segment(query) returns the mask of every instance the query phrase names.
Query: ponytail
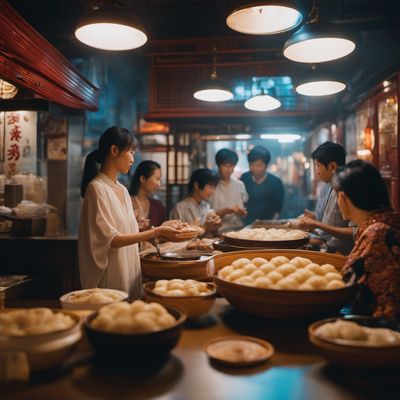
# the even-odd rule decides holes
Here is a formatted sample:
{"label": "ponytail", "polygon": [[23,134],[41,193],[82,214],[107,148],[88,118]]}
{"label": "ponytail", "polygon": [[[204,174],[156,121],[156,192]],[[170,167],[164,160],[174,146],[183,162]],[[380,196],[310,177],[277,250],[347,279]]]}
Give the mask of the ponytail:
{"label": "ponytail", "polygon": [[101,165],[104,163],[110,150],[111,146],[115,145],[120,152],[136,148],[136,142],[134,137],[127,129],[116,126],[108,128],[101,136],[98,145],[98,149],[93,151],[86,157],[81,185],[81,196],[84,197],[88,185],[93,178],[99,173]]}
{"label": "ponytail", "polygon": [[98,163],[98,150],[93,151],[87,155],[85,162],[82,180],[81,185],[81,190],[80,190],[82,199],[84,197],[86,190],[87,187],[91,180],[99,173],[100,169],[100,163]]}

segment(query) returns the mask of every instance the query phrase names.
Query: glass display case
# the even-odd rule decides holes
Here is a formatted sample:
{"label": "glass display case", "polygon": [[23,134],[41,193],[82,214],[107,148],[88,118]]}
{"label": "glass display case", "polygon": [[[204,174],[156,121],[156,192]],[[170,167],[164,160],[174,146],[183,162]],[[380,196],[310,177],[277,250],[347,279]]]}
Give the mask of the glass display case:
{"label": "glass display case", "polygon": [[394,206],[398,209],[398,172],[399,168],[398,129],[398,102],[396,88],[386,92],[382,97],[377,99],[378,147],[378,167],[381,174],[387,183],[389,192]]}

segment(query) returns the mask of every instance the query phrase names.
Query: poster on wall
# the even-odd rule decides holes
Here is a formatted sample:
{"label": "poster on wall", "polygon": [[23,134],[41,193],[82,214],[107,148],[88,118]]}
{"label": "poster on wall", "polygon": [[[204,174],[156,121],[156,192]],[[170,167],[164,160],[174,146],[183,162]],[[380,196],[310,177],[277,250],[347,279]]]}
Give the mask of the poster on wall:
{"label": "poster on wall", "polygon": [[46,137],[47,155],[47,160],[67,160],[67,132],[68,126],[66,117],[55,117],[51,115],[47,114],[42,114],[42,117],[40,121],[40,129],[42,134]]}
{"label": "poster on wall", "polygon": [[36,173],[37,131],[37,113],[30,111],[15,111],[11,112],[5,112],[4,123],[4,171],[6,175],[11,176],[20,172],[27,172]]}
{"label": "poster on wall", "polygon": [[48,137],[47,140],[47,159],[50,160],[66,160],[67,158],[67,139],[66,135],[61,137]]}

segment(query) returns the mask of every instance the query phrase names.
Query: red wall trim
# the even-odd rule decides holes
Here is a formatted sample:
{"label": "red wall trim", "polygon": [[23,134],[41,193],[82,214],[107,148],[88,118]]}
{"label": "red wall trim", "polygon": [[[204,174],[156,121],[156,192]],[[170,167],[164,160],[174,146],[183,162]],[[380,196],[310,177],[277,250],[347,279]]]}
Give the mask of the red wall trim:
{"label": "red wall trim", "polygon": [[0,76],[18,86],[22,86],[35,92],[37,97],[41,97],[67,107],[82,109],[97,110],[98,98],[98,88],[81,75],[69,62],[65,57],[37,32],[4,0],[0,0]]}

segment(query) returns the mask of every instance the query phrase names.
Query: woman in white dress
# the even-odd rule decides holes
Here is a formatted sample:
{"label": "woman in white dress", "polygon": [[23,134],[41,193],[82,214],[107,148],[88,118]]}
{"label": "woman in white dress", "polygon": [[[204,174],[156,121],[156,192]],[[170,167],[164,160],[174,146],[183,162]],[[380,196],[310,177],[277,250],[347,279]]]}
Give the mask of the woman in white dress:
{"label": "woman in white dress", "polygon": [[[118,174],[128,172],[134,161],[135,140],[132,134],[126,129],[114,126],[108,129],[103,133],[99,140],[98,149],[88,155],[86,159],[81,188],[81,193],[84,198],[79,227],[78,247],[80,278],[82,289],[97,287],[105,287],[127,291],[132,299],[139,296],[141,292],[141,281],[138,242],[151,240],[156,237],[161,237],[170,241],[175,241],[182,230],[181,221],[169,221],[158,227],[139,233],[137,222],[135,218],[129,193],[125,187],[117,181]],[[97,170],[100,163],[100,171]]]}

